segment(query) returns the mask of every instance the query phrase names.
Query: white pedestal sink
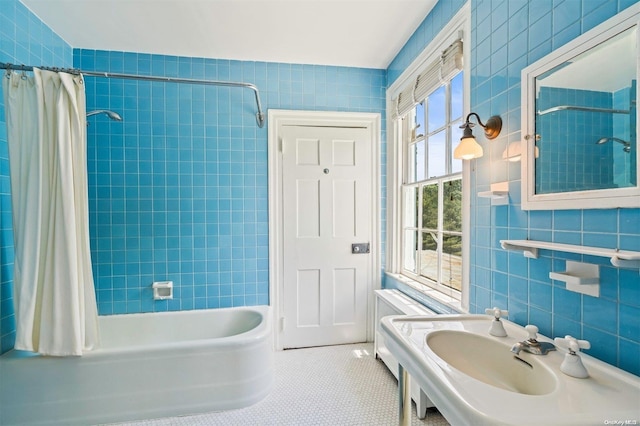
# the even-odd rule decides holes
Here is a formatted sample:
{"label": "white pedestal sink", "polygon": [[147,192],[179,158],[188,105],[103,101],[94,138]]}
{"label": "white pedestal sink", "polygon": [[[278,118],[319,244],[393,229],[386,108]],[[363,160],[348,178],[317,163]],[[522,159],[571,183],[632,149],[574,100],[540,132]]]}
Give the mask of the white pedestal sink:
{"label": "white pedestal sink", "polygon": [[[591,376],[585,380],[570,377],[559,371],[566,352],[560,349],[542,356],[521,352],[517,357],[509,350],[514,344],[527,339],[528,333],[519,325],[503,320],[508,337],[494,337],[488,333],[493,317],[480,315],[441,315],[434,317],[420,317],[394,316],[382,318],[381,329],[388,347],[403,368],[422,388],[447,420],[454,425],[546,425],[635,424],[640,423],[640,378],[584,354],[580,355]],[[539,337],[540,341],[552,341],[545,337]],[[402,400],[401,407],[407,408]]]}

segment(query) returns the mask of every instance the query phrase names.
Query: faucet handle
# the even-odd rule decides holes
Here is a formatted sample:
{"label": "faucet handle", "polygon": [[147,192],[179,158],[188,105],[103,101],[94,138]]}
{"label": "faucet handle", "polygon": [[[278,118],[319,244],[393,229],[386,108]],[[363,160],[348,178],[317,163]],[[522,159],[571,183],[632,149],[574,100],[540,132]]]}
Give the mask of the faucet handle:
{"label": "faucet handle", "polygon": [[498,320],[502,317],[504,316],[504,317],[508,316],[508,311],[506,310],[502,310],[496,307],[492,308],[489,308],[485,309],[485,314],[488,315],[493,315],[496,320]]}
{"label": "faucet handle", "polygon": [[577,353],[582,349],[589,349],[591,345],[587,340],[579,340],[567,334],[564,338],[555,338],[554,341],[557,345],[569,349],[559,369],[564,373],[572,377],[583,379],[589,377],[589,373],[583,364],[581,358]]}
{"label": "faucet handle", "polygon": [[537,334],[539,330],[537,326],[533,325],[527,325],[523,328],[528,332],[528,340],[532,341],[536,341],[537,339]]}
{"label": "faucet handle", "polygon": [[491,322],[491,326],[489,330],[489,334],[498,337],[506,337],[507,333],[502,322],[501,323],[500,319],[502,315],[508,315],[508,311],[504,310],[500,310],[499,308],[495,307],[491,309],[485,309],[485,314],[494,316],[494,320]]}
{"label": "faucet handle", "polygon": [[558,337],[553,340],[557,345],[567,349],[572,353],[576,353],[580,351],[580,349],[590,349],[591,346],[589,341],[585,340],[580,340],[573,337],[567,334],[563,339]]}

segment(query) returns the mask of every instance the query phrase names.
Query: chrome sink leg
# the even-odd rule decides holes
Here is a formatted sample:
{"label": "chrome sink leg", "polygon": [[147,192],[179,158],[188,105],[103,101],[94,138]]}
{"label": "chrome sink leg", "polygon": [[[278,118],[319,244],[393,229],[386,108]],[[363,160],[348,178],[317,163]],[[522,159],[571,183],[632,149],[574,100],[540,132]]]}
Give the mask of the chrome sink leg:
{"label": "chrome sink leg", "polygon": [[398,371],[399,413],[399,426],[407,426],[411,425],[411,407],[410,384],[410,377],[408,373],[402,365],[398,364]]}

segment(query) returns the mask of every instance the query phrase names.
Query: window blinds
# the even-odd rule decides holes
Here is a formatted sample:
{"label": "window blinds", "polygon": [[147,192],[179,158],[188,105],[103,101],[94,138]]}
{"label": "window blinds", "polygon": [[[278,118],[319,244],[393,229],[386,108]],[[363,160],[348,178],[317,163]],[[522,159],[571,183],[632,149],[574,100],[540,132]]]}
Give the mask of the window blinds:
{"label": "window blinds", "polygon": [[463,45],[462,40],[457,40],[443,51],[439,58],[428,65],[416,78],[412,83],[405,87],[394,101],[395,106],[395,110],[391,116],[395,119],[404,116],[414,105],[426,98],[428,94],[457,72],[463,68]]}

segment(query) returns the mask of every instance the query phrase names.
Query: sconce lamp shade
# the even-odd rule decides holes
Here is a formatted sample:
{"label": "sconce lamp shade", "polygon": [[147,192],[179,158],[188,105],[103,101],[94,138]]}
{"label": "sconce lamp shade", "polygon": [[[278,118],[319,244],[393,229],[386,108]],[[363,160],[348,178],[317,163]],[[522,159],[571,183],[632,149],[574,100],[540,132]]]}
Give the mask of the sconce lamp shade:
{"label": "sconce lamp shade", "polygon": [[469,160],[483,156],[483,148],[478,144],[469,127],[466,127],[463,136],[454,151],[454,158],[456,159]]}
{"label": "sconce lamp shade", "polygon": [[483,128],[487,139],[495,139],[500,133],[502,125],[502,119],[498,116],[493,116],[488,119],[486,124],[483,124],[478,115],[472,112],[466,116],[465,123],[459,127],[463,129],[463,135],[458,146],[454,149],[454,158],[465,160],[469,160],[483,156],[483,150],[474,137],[471,128],[475,125],[468,120],[474,115],[478,123]]}

